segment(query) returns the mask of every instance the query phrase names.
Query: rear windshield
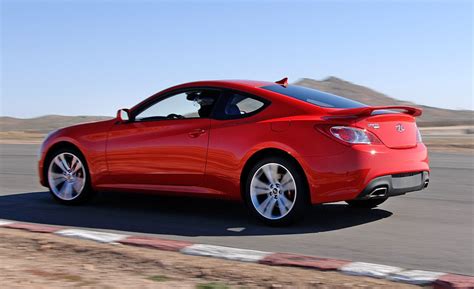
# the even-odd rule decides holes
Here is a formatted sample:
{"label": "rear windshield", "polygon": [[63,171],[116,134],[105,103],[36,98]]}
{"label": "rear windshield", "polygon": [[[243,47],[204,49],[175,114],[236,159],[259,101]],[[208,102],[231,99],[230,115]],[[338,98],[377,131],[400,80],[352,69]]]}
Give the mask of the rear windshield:
{"label": "rear windshield", "polygon": [[274,85],[264,86],[261,88],[271,91],[275,92],[307,102],[321,107],[332,108],[353,108],[364,107],[368,105],[355,101],[339,96],[309,88],[301,86],[293,85],[289,85],[285,87],[276,84]]}

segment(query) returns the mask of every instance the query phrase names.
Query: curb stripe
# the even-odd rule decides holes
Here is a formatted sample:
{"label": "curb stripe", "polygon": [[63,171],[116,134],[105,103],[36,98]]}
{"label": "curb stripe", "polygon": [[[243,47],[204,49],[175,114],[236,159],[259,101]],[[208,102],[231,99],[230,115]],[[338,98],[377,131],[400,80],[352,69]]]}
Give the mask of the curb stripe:
{"label": "curb stripe", "polygon": [[252,250],[242,249],[220,246],[200,244],[195,244],[184,248],[180,252],[190,255],[203,256],[219,258],[247,262],[257,262],[272,253],[267,252]]}
{"label": "curb stripe", "polygon": [[474,277],[470,276],[459,275],[453,274],[446,274],[442,276],[441,276],[434,282],[433,287],[435,289],[473,289],[474,287]]}
{"label": "curb stripe", "polygon": [[55,234],[63,236],[82,239],[91,240],[104,243],[113,243],[124,239],[129,236],[127,235],[120,234],[101,232],[89,230],[75,229],[66,229],[55,232]]}
{"label": "curb stripe", "polygon": [[16,222],[8,220],[0,219],[0,226],[4,226],[9,225],[14,223]]}
{"label": "curb stripe", "polygon": [[315,257],[302,255],[282,253],[272,253],[259,261],[259,263],[268,265],[279,266],[291,266],[308,268],[312,268],[324,271],[333,270],[337,270],[351,261],[344,260],[321,258]]}
{"label": "curb stripe", "polygon": [[340,271],[350,275],[362,276],[366,276],[378,278],[385,278],[390,274],[394,274],[402,271],[403,269],[398,267],[383,265],[370,263],[360,262],[353,262],[340,267]]}
{"label": "curb stripe", "polygon": [[64,229],[61,227],[39,224],[21,223],[13,223],[9,224],[3,225],[3,227],[14,229],[18,229],[25,230],[32,232],[41,233],[53,233],[62,229]]}
{"label": "curb stripe", "polygon": [[446,274],[445,273],[417,270],[408,270],[397,273],[388,276],[387,279],[393,281],[407,283],[417,285],[422,285],[431,284],[441,276]]}
{"label": "curb stripe", "polygon": [[147,237],[131,236],[117,242],[128,245],[153,248],[161,250],[172,251],[179,251],[187,247],[192,245],[192,243],[184,241],[178,241],[162,239]]}

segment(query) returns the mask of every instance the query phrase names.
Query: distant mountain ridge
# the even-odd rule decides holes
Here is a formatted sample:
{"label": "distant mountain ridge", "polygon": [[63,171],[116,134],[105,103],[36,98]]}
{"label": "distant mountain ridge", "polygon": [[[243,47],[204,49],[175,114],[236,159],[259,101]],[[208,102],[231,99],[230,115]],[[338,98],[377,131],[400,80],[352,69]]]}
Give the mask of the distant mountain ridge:
{"label": "distant mountain ridge", "polygon": [[[332,76],[320,81],[307,78],[300,79],[294,84],[308,87],[349,98],[364,103],[371,105],[406,105],[415,106],[423,109],[423,115],[416,120],[420,126],[441,126],[464,125],[474,125],[474,111],[464,110],[456,110],[444,109],[420,105],[410,102],[397,100],[367,87],[359,85]],[[0,117],[0,131],[4,132],[9,131],[20,131],[38,133],[46,133],[55,129],[81,123],[110,119],[112,117],[102,116],[73,116],[48,115],[39,117],[26,119],[7,117]]]}
{"label": "distant mountain ridge", "polygon": [[21,131],[39,133],[47,133],[53,130],[63,127],[70,126],[75,124],[91,122],[109,119],[112,117],[100,116],[73,116],[51,115],[47,115],[39,117],[24,119],[20,118],[6,117],[0,117],[0,131]]}
{"label": "distant mountain ridge", "polygon": [[370,105],[378,106],[393,105],[405,105],[414,106],[423,109],[423,115],[417,119],[417,123],[421,126],[441,126],[464,125],[470,125],[474,124],[474,111],[468,110],[457,110],[445,109],[421,105],[416,104],[412,102],[397,100],[367,87],[355,84],[336,77],[332,76],[320,81],[312,79],[306,78],[301,79],[294,83],[294,84],[303,86],[342,96],[348,98]]}

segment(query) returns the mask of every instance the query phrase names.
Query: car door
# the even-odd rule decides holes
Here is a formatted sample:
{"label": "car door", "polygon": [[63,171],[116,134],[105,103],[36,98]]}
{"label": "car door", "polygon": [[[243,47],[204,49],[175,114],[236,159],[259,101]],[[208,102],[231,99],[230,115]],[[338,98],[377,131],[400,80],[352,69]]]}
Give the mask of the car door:
{"label": "car door", "polygon": [[151,103],[137,109],[131,112],[131,121],[124,123],[119,123],[113,126],[109,133],[106,152],[109,176],[117,187],[128,188],[159,189],[168,186],[201,186],[203,182],[208,147],[210,123],[210,116],[214,104],[220,92],[215,90],[192,89],[168,94]]}

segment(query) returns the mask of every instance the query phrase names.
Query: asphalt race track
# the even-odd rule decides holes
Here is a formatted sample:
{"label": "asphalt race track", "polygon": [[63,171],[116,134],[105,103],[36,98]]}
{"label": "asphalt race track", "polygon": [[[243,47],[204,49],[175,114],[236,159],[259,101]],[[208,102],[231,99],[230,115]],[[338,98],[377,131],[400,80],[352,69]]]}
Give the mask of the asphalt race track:
{"label": "asphalt race track", "polygon": [[101,194],[89,205],[77,207],[66,207],[53,202],[44,188],[39,185],[36,174],[37,145],[0,145],[0,218],[20,221],[82,227],[110,231],[124,231],[134,234],[149,234],[171,239],[188,240],[195,242],[268,251],[288,252],[377,263],[419,269],[474,275],[474,215],[473,199],[474,155],[463,154],[431,153],[431,185],[427,190],[393,198],[376,209],[365,211],[348,208],[344,203],[338,203],[315,206],[302,223],[286,228],[271,228],[260,225],[247,215],[242,204],[206,199],[177,198],[134,194]]}

